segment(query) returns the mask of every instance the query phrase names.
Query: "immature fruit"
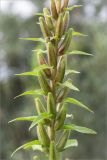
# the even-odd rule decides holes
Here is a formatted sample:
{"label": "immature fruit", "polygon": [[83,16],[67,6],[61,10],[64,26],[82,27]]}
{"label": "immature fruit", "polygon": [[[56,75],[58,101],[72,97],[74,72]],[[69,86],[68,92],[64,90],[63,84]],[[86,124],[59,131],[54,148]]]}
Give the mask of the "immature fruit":
{"label": "immature fruit", "polygon": [[[42,53],[39,53],[38,56],[38,60],[40,65],[46,64],[47,66],[47,63],[45,58]],[[44,71],[47,77],[50,78],[51,78],[51,71],[48,67],[47,69],[44,69]]]}
{"label": "immature fruit", "polygon": [[58,63],[57,72],[55,78],[55,82],[62,82],[63,78],[64,78],[65,70],[65,60],[63,56],[61,56]]}
{"label": "immature fruit", "polygon": [[39,123],[37,127],[37,134],[40,141],[42,145],[47,147],[48,146],[50,145],[50,141],[48,135],[44,126],[42,125],[44,124]]}
{"label": "immature fruit", "polygon": [[53,24],[50,13],[48,9],[49,8],[44,8],[43,10],[45,19],[46,21],[46,23],[49,29],[52,30],[54,28]]}
{"label": "immature fruit", "polygon": [[49,150],[50,154],[49,159],[51,160],[55,160],[56,158],[55,150],[55,146],[54,141],[51,141],[50,144],[50,149]]}
{"label": "immature fruit", "polygon": [[40,17],[39,19],[41,30],[43,34],[44,38],[46,38],[46,39],[51,36],[51,32],[50,32],[46,23],[43,17]]}
{"label": "immature fruit", "polygon": [[70,131],[64,131],[62,134],[62,135],[59,140],[56,146],[56,147],[59,152],[63,151],[64,148],[69,137],[70,133]]}
{"label": "immature fruit", "polygon": [[49,113],[50,114],[56,115],[54,114],[56,114],[55,101],[53,96],[51,92],[48,93],[47,104],[47,110]]}
{"label": "immature fruit", "polygon": [[55,29],[56,27],[55,32],[55,36],[59,38],[60,37],[62,36],[63,30],[63,16],[64,15],[60,14],[57,21],[56,25]]}
{"label": "immature fruit", "polygon": [[66,54],[64,53],[68,50],[71,43],[72,37],[72,33],[73,29],[71,27],[66,34],[64,39],[60,46],[59,47],[59,55],[61,55]]}
{"label": "immature fruit", "polygon": [[64,15],[63,22],[64,26],[63,27],[63,32],[64,34],[67,30],[69,23],[69,11],[66,11]]}
{"label": "immature fruit", "polygon": [[57,65],[56,53],[55,52],[54,45],[50,42],[49,41],[47,45],[48,55],[48,59],[49,65],[54,67],[54,69]]}
{"label": "immature fruit", "polygon": [[67,105],[65,104],[64,103],[59,113],[56,118],[55,126],[55,130],[59,130],[64,124],[64,122],[66,118]]}
{"label": "immature fruit", "polygon": [[64,11],[65,8],[67,8],[69,1],[70,0],[64,0],[63,3],[61,10]]}
{"label": "immature fruit", "polygon": [[49,91],[50,93],[50,89],[51,90],[45,75],[43,71],[42,71],[40,72],[39,73],[38,79],[41,87],[41,88],[45,93],[46,95]]}
{"label": "immature fruit", "polygon": [[58,15],[56,7],[55,0],[51,0],[51,9],[52,15],[54,19],[57,19]]}
{"label": "immature fruit", "polygon": [[61,11],[61,0],[56,0],[56,5],[57,13],[59,14]]}
{"label": "immature fruit", "polygon": [[60,103],[67,94],[69,90],[68,87],[65,87],[62,89],[61,90],[57,96],[57,98],[56,99],[58,100],[56,100],[58,104],[59,103]]}
{"label": "immature fruit", "polygon": [[42,112],[43,113],[47,111],[46,110],[44,106],[41,102],[39,98],[37,98],[35,99],[36,109],[39,116]]}
{"label": "immature fruit", "polygon": [[[46,110],[44,106],[41,102],[39,98],[36,98],[35,100],[36,108],[38,115],[42,114],[42,113],[46,112]],[[50,124],[50,120],[49,119],[45,119],[44,118],[43,123],[49,126]]]}

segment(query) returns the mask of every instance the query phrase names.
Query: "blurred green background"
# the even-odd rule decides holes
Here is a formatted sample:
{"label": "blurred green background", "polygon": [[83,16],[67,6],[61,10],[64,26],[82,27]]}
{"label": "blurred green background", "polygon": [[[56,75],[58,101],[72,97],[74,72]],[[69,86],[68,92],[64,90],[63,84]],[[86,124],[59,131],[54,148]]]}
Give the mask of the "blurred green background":
{"label": "blurred green background", "polygon": [[[48,6],[50,1],[42,0],[1,0],[0,4],[1,8],[0,21],[0,65],[0,160],[11,160],[10,156],[14,149],[26,142],[36,138],[36,128],[30,132],[28,132],[29,123],[19,122],[12,124],[8,124],[8,121],[16,117],[24,116],[28,116],[36,114],[34,104],[33,98],[30,96],[19,98],[15,100],[13,98],[17,95],[21,93],[26,90],[38,88],[38,84],[37,79],[33,77],[18,77],[14,76],[15,73],[19,73],[32,70],[33,67],[37,65],[36,54],[32,50],[41,45],[37,43],[19,40],[19,37],[42,37],[41,32],[37,23],[39,18],[35,16],[35,12],[42,12],[42,8]],[[70,136],[77,138],[79,142],[79,146],[76,148],[71,148],[63,153],[63,160],[68,159],[65,160],[107,160],[107,102],[106,98],[107,94],[107,0],[70,0],[70,4],[83,4],[83,7],[79,9],[75,9],[71,14],[70,24],[75,30],[89,35],[86,37],[81,37],[73,39],[72,45],[72,49],[82,50],[90,53],[94,54],[94,57],[76,56],[70,56],[68,64],[69,68],[76,69],[82,73],[72,77],[75,84],[80,88],[81,92],[77,93],[73,92],[74,97],[80,100],[89,106],[94,110],[95,114],[93,115],[83,110],[69,107],[69,112],[72,112],[74,114],[74,118],[71,122],[91,128],[95,129],[98,133],[96,136],[84,135],[73,132]],[[30,151],[20,151],[11,159],[16,160],[29,160],[33,159],[32,157],[37,154]]]}

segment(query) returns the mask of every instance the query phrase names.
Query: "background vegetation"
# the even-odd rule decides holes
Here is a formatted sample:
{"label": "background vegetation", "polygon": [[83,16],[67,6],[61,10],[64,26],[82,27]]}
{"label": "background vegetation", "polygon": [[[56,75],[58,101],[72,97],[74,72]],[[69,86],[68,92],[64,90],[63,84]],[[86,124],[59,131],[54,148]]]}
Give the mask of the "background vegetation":
{"label": "background vegetation", "polygon": [[[64,156],[71,160],[107,160],[107,122],[106,124],[107,118],[107,101],[106,97],[107,93],[107,11],[107,0],[76,0],[75,4],[82,4],[85,6],[80,9],[75,9],[71,14],[71,19],[70,23],[75,30],[88,34],[88,37],[77,38],[73,40],[72,48],[85,51],[94,54],[94,57],[82,57],[76,56],[70,57],[69,62],[69,68],[76,69],[82,73],[78,76],[72,76],[75,82],[82,92],[78,93],[74,93],[74,97],[82,101],[86,104],[91,106],[95,113],[94,117],[93,115],[82,110],[77,111],[75,107],[71,108],[71,106],[69,111],[74,113],[75,118],[75,122],[79,125],[83,125],[94,129],[99,133],[95,136],[91,136],[73,133],[73,137],[77,137],[79,143],[79,147],[70,149],[64,153],[63,160],[64,160]],[[38,47],[40,47],[38,43],[23,41],[19,40],[19,37],[39,37],[41,33],[37,23],[38,19],[33,13],[29,16],[24,16],[22,11],[22,15],[16,14],[13,8],[12,4],[18,2],[17,1],[11,1],[11,2],[6,11],[3,10],[1,6],[0,29],[0,42],[1,40],[0,49],[0,144],[0,160],[9,160],[11,154],[13,150],[25,142],[36,138],[36,132],[35,128],[30,134],[27,130],[28,130],[28,124],[24,123],[18,123],[13,125],[9,125],[8,121],[16,117],[23,116],[27,116],[34,115],[35,111],[34,103],[33,98],[29,96],[13,100],[14,97],[19,94],[26,90],[33,89],[38,86],[37,80],[35,84],[35,78],[31,77],[17,77],[13,74],[26,71],[30,71],[37,63],[36,58],[36,54],[32,50]],[[33,4],[32,5],[35,12],[41,11],[42,7],[47,5],[45,0],[26,0],[26,5],[28,1]],[[28,160],[32,159],[32,152],[28,152],[20,151],[12,158],[15,160]],[[19,4],[22,9],[21,1],[18,1]],[[1,3],[5,1],[6,4],[8,1],[2,0]],[[23,10],[27,7],[23,6]]]}

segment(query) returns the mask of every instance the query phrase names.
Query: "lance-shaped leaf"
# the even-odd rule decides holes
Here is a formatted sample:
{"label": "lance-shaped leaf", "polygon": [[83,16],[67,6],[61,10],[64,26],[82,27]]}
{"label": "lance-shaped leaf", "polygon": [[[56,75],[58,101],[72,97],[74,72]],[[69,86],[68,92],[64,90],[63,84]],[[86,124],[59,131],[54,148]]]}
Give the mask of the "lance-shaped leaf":
{"label": "lance-shaped leaf", "polygon": [[39,89],[37,90],[31,90],[24,92],[21,94],[13,98],[15,99],[22,96],[31,95],[44,95],[44,94],[43,90]]}
{"label": "lance-shaped leaf", "polygon": [[36,50],[32,50],[32,51],[38,53],[36,54],[41,53],[47,53],[47,50],[37,49]]}
{"label": "lance-shaped leaf", "polygon": [[67,69],[65,73],[65,75],[74,74],[79,74],[80,72],[79,71]]}
{"label": "lance-shaped leaf", "polygon": [[45,40],[42,38],[18,38],[22,40],[32,41],[41,42],[45,43]]}
{"label": "lance-shaped leaf", "polygon": [[43,150],[41,145],[32,145],[32,147],[33,151],[34,151],[38,150],[42,152]]}
{"label": "lance-shaped leaf", "polygon": [[88,35],[78,32],[77,32],[73,30],[73,31],[72,35],[75,36],[88,36]]}
{"label": "lance-shaped leaf", "polygon": [[42,13],[35,13],[36,16],[44,16],[44,14]]}
{"label": "lance-shaped leaf", "polygon": [[40,71],[48,68],[52,68],[53,67],[45,64],[42,65],[40,65],[34,68],[34,71],[26,72],[18,74],[16,74],[14,75],[21,76],[38,76],[39,75],[38,72],[40,72]]}
{"label": "lance-shaped leaf", "polygon": [[78,126],[74,124],[66,124],[68,125],[65,124],[62,128],[62,129],[69,130],[73,130],[81,133],[88,134],[97,134],[94,130],[84,127]]}
{"label": "lance-shaped leaf", "polygon": [[69,148],[72,147],[77,147],[78,145],[78,141],[75,139],[70,139],[68,140],[67,141],[67,142],[64,148],[64,150]]}
{"label": "lance-shaped leaf", "polygon": [[73,51],[69,51],[64,54],[67,55],[80,55],[93,56],[93,55],[86,52],[75,50]]}
{"label": "lance-shaped leaf", "polygon": [[63,10],[71,11],[76,8],[79,8],[83,6],[84,5],[73,5],[73,6],[66,8]]}
{"label": "lance-shaped leaf", "polygon": [[28,149],[32,148],[33,145],[40,145],[40,141],[38,140],[33,140],[35,141],[31,141],[19,147],[12,153],[11,157],[18,151],[21,149],[27,149],[30,148]]}
{"label": "lance-shaped leaf", "polygon": [[37,116],[33,122],[31,124],[29,128],[30,131],[35,125],[37,125],[39,123],[43,122],[44,119],[50,119],[52,116],[52,114],[50,114],[43,112],[45,113],[42,113],[38,116]]}
{"label": "lance-shaped leaf", "polygon": [[93,113],[95,113],[85,105],[79,101],[73,98],[66,98],[64,101],[64,102],[71,103],[85,109]]}
{"label": "lance-shaped leaf", "polygon": [[12,120],[7,123],[9,123],[17,121],[33,121],[38,117],[36,116],[30,116],[28,117],[19,117]]}
{"label": "lance-shaped leaf", "polygon": [[75,86],[71,83],[73,82],[71,82],[68,80],[68,81],[63,82],[65,83],[57,83],[61,86],[64,87],[65,86],[69,88],[70,89],[74,90],[75,91],[79,91],[79,89]]}

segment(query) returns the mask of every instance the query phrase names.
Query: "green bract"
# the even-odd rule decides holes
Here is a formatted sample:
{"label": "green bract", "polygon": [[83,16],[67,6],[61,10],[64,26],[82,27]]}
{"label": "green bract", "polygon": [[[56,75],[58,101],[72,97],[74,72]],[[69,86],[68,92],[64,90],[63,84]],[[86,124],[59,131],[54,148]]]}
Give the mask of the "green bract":
{"label": "green bract", "polygon": [[[13,156],[15,152],[21,149],[32,149],[33,151],[38,150],[49,156],[49,160],[60,160],[60,156],[64,150],[70,147],[78,146],[78,143],[76,139],[70,139],[70,131],[75,131],[86,134],[97,134],[94,130],[84,127],[79,126],[74,124],[65,124],[67,118],[74,118],[72,113],[67,114],[69,105],[74,105],[74,107],[80,107],[84,109],[93,113],[93,111],[85,105],[79,101],[74,98],[66,97],[69,91],[73,92],[74,91],[80,91],[73,83],[71,79],[67,79],[69,75],[81,73],[71,68],[67,69],[67,63],[66,61],[68,56],[77,55],[81,56],[82,55],[86,56],[90,56],[91,54],[81,51],[75,50],[71,50],[71,44],[73,36],[88,36],[86,35],[74,30],[73,28],[68,28],[69,22],[69,12],[77,8],[81,7],[81,5],[76,5],[68,7],[69,0],[50,0],[50,9],[46,8],[43,9],[43,13],[38,13],[35,15],[39,16],[39,24],[43,37],[44,38],[21,38],[19,39],[38,42],[42,42],[44,46],[44,50],[41,48],[33,51],[37,53],[38,66],[35,67],[33,71],[21,73],[16,75],[21,76],[33,76],[37,77],[40,85],[40,89],[33,90],[27,91],[15,97],[15,98],[28,95],[33,95],[35,103],[36,115],[27,117],[20,117],[9,121],[9,123],[17,121],[29,121],[30,125],[29,130],[35,127],[37,131],[38,140],[31,141],[23,145],[14,151],[12,155]],[[58,141],[56,141],[59,129],[62,132]]]}

